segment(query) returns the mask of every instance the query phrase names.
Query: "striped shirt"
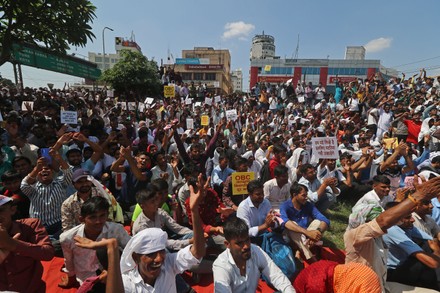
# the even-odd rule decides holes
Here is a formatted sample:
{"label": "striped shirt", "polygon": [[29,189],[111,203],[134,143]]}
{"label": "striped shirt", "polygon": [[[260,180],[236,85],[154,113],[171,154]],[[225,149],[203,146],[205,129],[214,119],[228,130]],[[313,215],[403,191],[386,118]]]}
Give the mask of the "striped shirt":
{"label": "striped shirt", "polygon": [[21,189],[24,194],[29,197],[31,203],[30,208],[30,217],[40,219],[45,226],[49,226],[61,222],[61,208],[62,204],[67,197],[66,188],[72,183],[72,171],[70,168],[66,170],[61,170],[64,176],[55,177],[50,184],[46,185],[38,181],[34,185],[27,184],[28,176],[23,179],[21,185]]}

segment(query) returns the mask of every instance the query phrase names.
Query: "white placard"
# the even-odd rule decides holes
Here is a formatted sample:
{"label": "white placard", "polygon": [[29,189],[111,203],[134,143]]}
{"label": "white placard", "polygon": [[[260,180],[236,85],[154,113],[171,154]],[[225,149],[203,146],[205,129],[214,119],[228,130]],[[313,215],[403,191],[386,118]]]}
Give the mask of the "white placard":
{"label": "white placard", "polygon": [[214,85],[215,88],[219,88],[220,86],[220,82],[218,81],[214,81],[213,85]]}
{"label": "white placard", "polygon": [[186,122],[187,129],[194,129],[194,120],[192,118],[188,118],[187,117]]}
{"label": "white placard", "polygon": [[77,112],[75,111],[65,111],[61,110],[60,113],[61,123],[66,124],[77,124]]}
{"label": "white placard", "polygon": [[29,104],[29,105],[31,109],[32,110],[33,110],[34,102],[32,101],[24,101],[22,102],[22,106],[21,110],[23,111],[27,111],[26,105],[25,105],[26,103]]}
{"label": "white placard", "polygon": [[136,110],[136,102],[129,102],[128,104],[128,108],[131,112],[131,110]]}
{"label": "white placard", "polygon": [[201,107],[202,106],[201,102],[196,102],[194,105],[194,107]]}
{"label": "white placard", "polygon": [[154,98],[148,97],[147,97],[144,102],[145,104],[149,104],[150,105],[154,102]]}
{"label": "white placard", "polygon": [[339,158],[338,147],[337,138],[335,137],[313,137],[312,140],[312,151],[314,155],[317,159],[337,159]]}
{"label": "white placard", "polygon": [[297,98],[299,103],[304,103],[305,101],[305,97],[303,96],[298,96]]}
{"label": "white placard", "polygon": [[212,103],[212,98],[208,98],[206,96],[205,100],[205,104],[207,105],[210,105],[211,107]]}
{"label": "white placard", "polygon": [[236,109],[231,109],[233,110],[226,110],[226,116],[227,120],[229,120],[233,121],[237,120],[238,116],[237,111]]}
{"label": "white placard", "polygon": [[221,101],[221,96],[219,95],[217,96],[215,96],[214,99],[215,103],[220,103]]}
{"label": "white placard", "polygon": [[107,97],[113,98],[114,96],[114,90],[107,90]]}
{"label": "white placard", "polygon": [[192,104],[192,98],[187,97],[185,100],[185,104],[188,105]]}
{"label": "white placard", "polygon": [[145,104],[141,102],[139,102],[138,109],[140,112],[144,112],[145,108]]}
{"label": "white placard", "polygon": [[122,102],[120,103],[122,110],[127,110],[127,106],[126,102]]}

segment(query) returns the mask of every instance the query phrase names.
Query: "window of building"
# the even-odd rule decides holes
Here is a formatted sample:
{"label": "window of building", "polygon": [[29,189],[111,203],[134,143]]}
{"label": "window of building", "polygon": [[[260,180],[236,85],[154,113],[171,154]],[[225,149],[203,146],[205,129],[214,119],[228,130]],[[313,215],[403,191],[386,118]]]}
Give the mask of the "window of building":
{"label": "window of building", "polygon": [[102,57],[95,57],[95,62],[97,63],[101,63],[102,61]]}
{"label": "window of building", "polygon": [[214,73],[205,73],[205,80],[209,80],[213,81],[211,80],[216,80],[216,74]]}
{"label": "window of building", "polygon": [[201,81],[199,80],[203,80],[203,73],[194,73],[194,80]]}
{"label": "window of building", "polygon": [[183,72],[185,73],[181,73],[182,80],[192,80],[192,73],[188,72]]}

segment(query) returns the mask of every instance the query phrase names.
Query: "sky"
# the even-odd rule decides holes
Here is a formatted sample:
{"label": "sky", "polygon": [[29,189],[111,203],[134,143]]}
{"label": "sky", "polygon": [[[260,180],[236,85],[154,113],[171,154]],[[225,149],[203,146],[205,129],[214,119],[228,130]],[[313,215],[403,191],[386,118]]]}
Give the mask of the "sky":
{"label": "sky", "polygon": [[[175,58],[181,57],[181,51],[195,47],[213,47],[217,49],[229,49],[231,54],[231,70],[242,68],[244,77],[244,90],[248,88],[249,69],[250,63],[249,59],[252,37],[263,32],[275,38],[276,54],[282,58],[293,58],[299,40],[298,58],[343,59],[346,46],[364,45],[366,49],[366,59],[379,59],[384,66],[394,68],[409,75],[417,74],[421,68],[426,68],[428,75],[440,75],[440,40],[438,30],[438,13],[440,9],[440,0],[427,0],[420,2],[403,0],[399,1],[353,1],[339,0],[335,1],[317,0],[302,1],[292,0],[233,0],[212,1],[208,0],[165,1],[149,0],[90,0],[96,7],[96,17],[92,24],[93,32],[96,37],[84,47],[72,48],[68,53],[75,53],[77,57],[86,57],[89,51],[102,53],[102,29],[107,26],[115,31],[105,30],[105,43],[106,53],[115,53],[114,38],[119,37],[129,38],[133,34],[144,55],[157,61],[167,60],[168,52]],[[62,88],[65,82],[72,84],[82,82],[80,78],[23,66],[24,86],[34,87],[47,86],[47,83],[54,83],[56,87]],[[3,77],[14,80],[11,64],[7,63],[0,67],[0,72]]]}

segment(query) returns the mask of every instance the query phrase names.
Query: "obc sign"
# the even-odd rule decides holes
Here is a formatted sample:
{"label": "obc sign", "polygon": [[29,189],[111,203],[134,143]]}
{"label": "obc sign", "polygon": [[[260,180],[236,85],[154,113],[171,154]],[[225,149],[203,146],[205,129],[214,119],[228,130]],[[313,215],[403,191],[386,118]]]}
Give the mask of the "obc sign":
{"label": "obc sign", "polygon": [[247,185],[250,181],[255,179],[255,173],[253,172],[235,172],[231,174],[232,178],[232,194],[235,195],[240,195],[247,194]]}

